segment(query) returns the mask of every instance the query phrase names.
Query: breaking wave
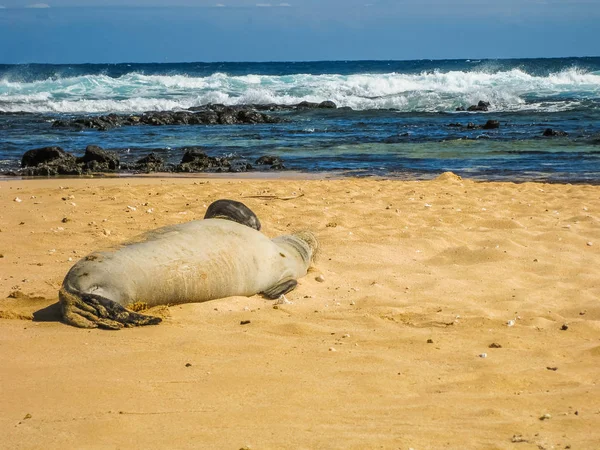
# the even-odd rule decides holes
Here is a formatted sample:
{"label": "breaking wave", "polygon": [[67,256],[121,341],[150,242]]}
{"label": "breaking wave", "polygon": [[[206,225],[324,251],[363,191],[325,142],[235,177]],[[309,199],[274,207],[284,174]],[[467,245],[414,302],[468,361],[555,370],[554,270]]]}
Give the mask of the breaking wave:
{"label": "breaking wave", "polygon": [[185,109],[210,103],[239,104],[294,104],[304,101],[319,102],[332,99],[339,107],[350,107],[357,110],[394,109],[404,112],[435,112],[454,111],[456,107],[475,104],[480,100],[490,101],[493,111],[556,111],[574,109],[587,101],[598,103],[600,98],[600,73],[571,68],[545,75],[532,75],[518,68],[491,73],[484,71],[425,71],[421,73],[372,73],[346,74],[230,75],[218,72],[207,76],[193,76],[181,74],[149,75],[133,71],[114,78],[104,74],[83,75],[63,78],[57,77],[27,82],[15,81],[6,77],[0,79],[0,112],[65,113],[95,113],[118,112],[128,113],[148,111]]}

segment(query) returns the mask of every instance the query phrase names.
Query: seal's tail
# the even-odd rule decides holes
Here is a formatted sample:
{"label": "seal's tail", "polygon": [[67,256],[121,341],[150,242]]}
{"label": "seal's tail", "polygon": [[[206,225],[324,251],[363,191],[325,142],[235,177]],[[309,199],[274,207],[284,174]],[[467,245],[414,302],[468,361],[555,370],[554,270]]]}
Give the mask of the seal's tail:
{"label": "seal's tail", "polygon": [[153,325],[160,323],[162,318],[144,315],[128,310],[121,305],[104,297],[98,295],[80,292],[65,285],[63,285],[59,292],[59,298],[63,317],[66,323],[82,328],[100,328],[116,330],[126,327]]}

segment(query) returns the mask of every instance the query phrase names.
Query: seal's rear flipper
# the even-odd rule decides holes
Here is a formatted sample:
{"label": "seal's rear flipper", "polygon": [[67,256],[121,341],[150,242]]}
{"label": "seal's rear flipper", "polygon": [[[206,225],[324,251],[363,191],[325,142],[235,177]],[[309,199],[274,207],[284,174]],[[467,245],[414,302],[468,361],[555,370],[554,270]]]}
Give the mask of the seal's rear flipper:
{"label": "seal's rear flipper", "polygon": [[295,289],[298,283],[295,279],[286,279],[279,282],[279,283],[264,291],[261,294],[268,298],[273,300],[278,298],[283,295]]}
{"label": "seal's rear flipper", "polygon": [[144,315],[128,310],[121,305],[113,301],[98,295],[76,292],[72,292],[63,287],[59,293],[59,297],[65,322],[78,327],[85,328],[100,328],[117,330],[126,327],[153,325],[160,323],[163,319],[156,317]]}
{"label": "seal's rear flipper", "polygon": [[259,230],[261,229],[261,225],[259,219],[252,210],[242,203],[237,201],[225,199],[214,201],[207,209],[204,219],[217,218],[229,220],[242,224],[254,229]]}

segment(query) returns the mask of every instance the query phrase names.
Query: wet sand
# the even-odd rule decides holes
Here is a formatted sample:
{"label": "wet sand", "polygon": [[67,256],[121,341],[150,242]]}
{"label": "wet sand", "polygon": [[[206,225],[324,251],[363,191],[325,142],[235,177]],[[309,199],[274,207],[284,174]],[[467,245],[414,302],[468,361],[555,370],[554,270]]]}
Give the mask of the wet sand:
{"label": "wet sand", "polygon": [[[14,180],[0,183],[0,426],[4,448],[171,448],[278,449],[282,448],[517,449],[595,449],[600,439],[600,186],[496,183],[478,183],[446,174],[433,181],[258,179],[145,178]],[[314,268],[286,298],[293,303],[277,306],[261,297],[233,297],[204,303],[170,307],[161,325],[117,331],[83,330],[61,324],[56,306],[58,288],[71,265],[89,252],[116,244],[152,228],[202,218],[207,206],[218,197],[243,201],[260,217],[264,233],[272,237],[299,229],[311,229],[321,238],[322,250]]]}

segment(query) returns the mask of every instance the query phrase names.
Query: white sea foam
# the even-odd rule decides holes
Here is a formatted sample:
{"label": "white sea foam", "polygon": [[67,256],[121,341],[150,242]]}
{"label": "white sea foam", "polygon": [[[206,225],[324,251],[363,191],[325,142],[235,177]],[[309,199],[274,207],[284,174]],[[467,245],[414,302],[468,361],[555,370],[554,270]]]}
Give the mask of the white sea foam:
{"label": "white sea foam", "polygon": [[294,104],[304,101],[319,102],[332,99],[338,106],[348,106],[358,110],[391,108],[403,111],[427,112],[452,111],[458,106],[468,106],[482,100],[490,101],[493,109],[505,111],[528,110],[558,110],[576,107],[580,100],[600,98],[600,74],[570,69],[544,76],[535,76],[518,69],[500,72],[469,72],[457,71],[414,74],[390,73],[385,74],[319,75],[302,74],[278,76],[261,75],[230,76],[221,72],[207,77],[193,77],[182,75],[148,75],[131,73],[115,78],[104,75],[89,75],[22,83],[0,79],[0,112],[49,112],[72,113],[138,112],[152,110],[170,110],[202,105],[208,103],[241,104],[260,103]]}

